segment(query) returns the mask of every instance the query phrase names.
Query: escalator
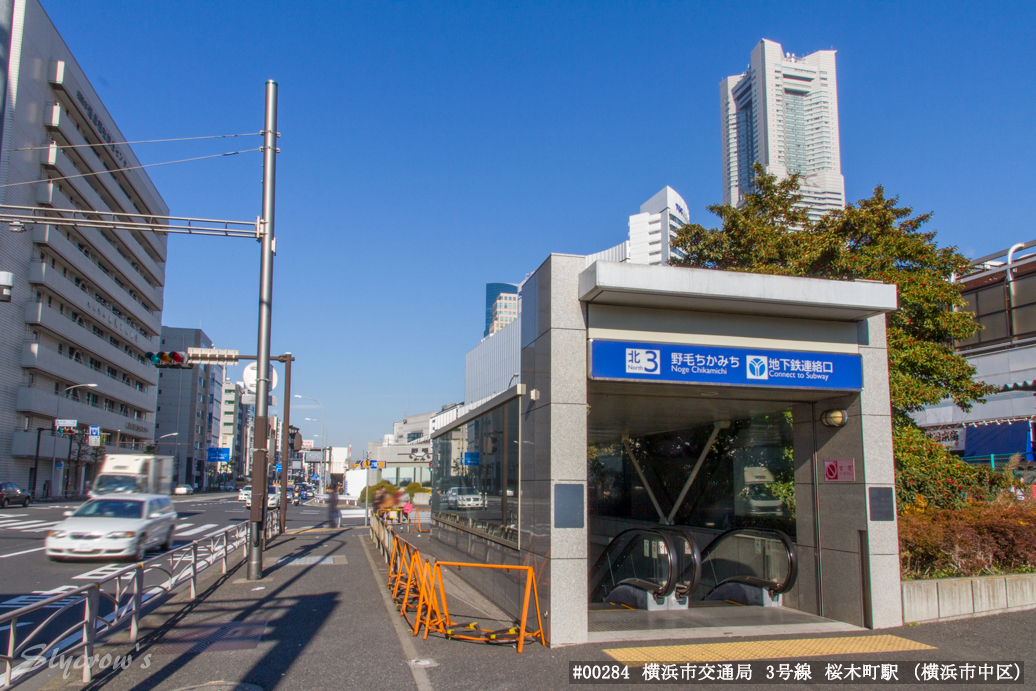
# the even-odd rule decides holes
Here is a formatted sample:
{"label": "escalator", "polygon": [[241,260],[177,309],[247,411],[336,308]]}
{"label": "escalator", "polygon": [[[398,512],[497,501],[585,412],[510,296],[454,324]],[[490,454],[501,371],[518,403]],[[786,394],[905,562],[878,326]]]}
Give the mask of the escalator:
{"label": "escalator", "polygon": [[797,556],[792,541],[781,531],[750,528],[735,529],[717,535],[702,551],[690,530],[674,526],[658,526],[627,529],[612,539],[590,572],[590,605],[610,605],[636,609],[659,610],[685,609],[696,604],[715,604],[723,602],[746,605],[775,605],[780,603],[780,595],[793,587],[797,577]]}

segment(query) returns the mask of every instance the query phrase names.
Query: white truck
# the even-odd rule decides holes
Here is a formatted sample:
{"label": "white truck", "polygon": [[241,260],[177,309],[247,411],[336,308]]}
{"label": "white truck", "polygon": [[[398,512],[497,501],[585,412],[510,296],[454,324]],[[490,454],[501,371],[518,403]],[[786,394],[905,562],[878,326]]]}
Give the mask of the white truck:
{"label": "white truck", "polygon": [[172,491],[172,480],[173,458],[169,456],[161,456],[150,454],[105,454],[100,471],[95,479],[90,493],[90,497],[118,493],[140,493],[169,495]]}

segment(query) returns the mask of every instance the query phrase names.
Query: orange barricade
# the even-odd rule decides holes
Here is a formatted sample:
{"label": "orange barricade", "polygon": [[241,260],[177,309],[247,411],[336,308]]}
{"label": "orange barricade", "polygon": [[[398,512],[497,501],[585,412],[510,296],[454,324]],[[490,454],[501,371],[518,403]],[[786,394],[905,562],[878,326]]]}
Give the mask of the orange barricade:
{"label": "orange barricade", "polygon": [[[425,627],[424,639],[430,630],[434,630],[448,638],[493,643],[516,642],[517,652],[521,653],[525,639],[539,639],[542,645],[546,645],[543,630],[534,571],[532,567],[452,562],[436,562],[432,568],[431,581],[429,591],[419,600],[417,625],[415,631],[422,622],[422,613]],[[521,620],[518,626],[494,631],[484,631],[475,623],[467,625],[463,630],[481,631],[482,636],[467,635],[458,630],[458,624],[450,620],[442,574],[443,566],[458,568],[476,568],[524,571],[526,576]],[[534,600],[538,629],[531,633],[526,633],[531,595]]]}
{"label": "orange barricade", "polygon": [[[522,652],[525,639],[538,640],[546,646],[536,584],[536,571],[532,566],[522,565],[511,566],[452,562],[431,562],[423,558],[417,548],[389,527],[389,518],[378,513],[375,518],[387,532],[392,542],[389,558],[389,573],[387,582],[400,613],[407,621],[414,636],[418,635],[423,624],[425,639],[432,630],[447,638],[490,643],[516,643],[517,652]],[[476,568],[512,570],[525,572],[525,588],[521,620],[516,626],[498,630],[483,630],[476,621],[464,626],[450,620],[442,572],[442,567],[455,568]],[[530,599],[535,607],[538,628],[535,632],[527,633]],[[412,622],[409,613],[414,612],[415,616]]]}

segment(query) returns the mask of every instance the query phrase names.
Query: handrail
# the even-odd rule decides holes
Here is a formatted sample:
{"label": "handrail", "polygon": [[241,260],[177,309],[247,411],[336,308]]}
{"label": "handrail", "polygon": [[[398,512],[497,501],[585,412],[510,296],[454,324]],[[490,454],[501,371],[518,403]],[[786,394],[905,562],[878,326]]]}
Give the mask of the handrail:
{"label": "handrail", "polygon": [[[677,562],[678,557],[672,536],[677,531],[671,531],[662,526],[655,528],[630,528],[613,537],[605,551],[598,559],[590,574],[601,574],[596,583],[591,583],[590,590],[591,600],[603,579],[603,569],[609,550],[622,536],[632,533],[657,536],[665,545],[669,563],[668,577],[664,584],[659,585],[652,593],[655,597],[662,598],[672,594],[675,590],[681,571]],[[632,548],[633,543],[632,539],[626,546],[620,559],[628,555]]]}
{"label": "handrail", "polygon": [[[669,531],[684,539],[691,546],[690,563],[682,567],[678,572],[674,591],[678,596],[682,597],[694,592],[700,582],[702,570],[703,557],[693,534],[679,526],[660,526],[659,530]],[[684,579],[690,569],[689,578]],[[682,565],[682,557],[684,553],[680,552]],[[687,585],[680,585],[686,581]]]}
{"label": "handrail", "polygon": [[[191,599],[197,598],[197,579],[200,572],[221,560],[222,573],[227,573],[229,554],[241,547],[247,556],[250,521],[243,521],[216,533],[143,561],[129,565],[91,583],[68,590],[0,615],[0,629],[9,625],[5,649],[0,650],[3,673],[0,677],[0,689],[10,689],[28,680],[47,667],[54,656],[82,652],[84,684],[93,679],[93,650],[102,638],[129,620],[130,644],[136,643],[139,632],[139,622],[145,607],[161,594],[168,594],[189,582]],[[82,617],[73,620],[58,634],[45,641],[37,639],[59,616],[82,605]],[[19,636],[19,618],[59,604],[59,608]],[[276,514],[267,513],[264,535],[268,541],[278,534]],[[159,575],[159,581],[145,588],[144,573]],[[104,616],[98,612],[102,598],[113,610]]]}
{"label": "handrail", "polygon": [[[768,589],[774,596],[791,590],[797,579],[798,566],[797,561],[797,553],[789,536],[780,530],[772,529],[746,528],[735,528],[722,533],[712,540],[701,552],[702,564],[720,543],[728,537],[735,534],[766,539],[778,539],[783,545],[788,556],[788,576],[782,584],[767,580],[766,582],[773,584]],[[724,583],[738,580],[746,577],[736,576],[716,584],[714,590]]]}

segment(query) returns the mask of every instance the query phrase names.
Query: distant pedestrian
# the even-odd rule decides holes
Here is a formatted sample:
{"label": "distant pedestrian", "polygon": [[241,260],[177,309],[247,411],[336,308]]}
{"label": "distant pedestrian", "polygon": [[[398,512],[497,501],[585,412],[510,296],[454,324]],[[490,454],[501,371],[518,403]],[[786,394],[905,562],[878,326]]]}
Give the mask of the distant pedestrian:
{"label": "distant pedestrian", "polygon": [[338,495],[337,488],[332,488],[328,496],[329,521],[332,527],[339,528],[341,515],[338,506]]}

